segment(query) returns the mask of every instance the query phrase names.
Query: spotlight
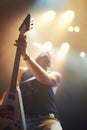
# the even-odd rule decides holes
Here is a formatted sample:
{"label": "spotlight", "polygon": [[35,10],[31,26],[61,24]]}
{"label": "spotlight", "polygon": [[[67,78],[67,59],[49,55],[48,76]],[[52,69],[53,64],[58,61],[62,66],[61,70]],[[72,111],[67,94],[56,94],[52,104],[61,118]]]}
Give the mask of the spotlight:
{"label": "spotlight", "polygon": [[73,32],[74,28],[71,26],[69,26],[68,29],[69,32]]}
{"label": "spotlight", "polygon": [[41,16],[41,21],[43,24],[47,24],[54,19],[56,15],[55,11],[51,10],[50,10],[46,12]]}
{"label": "spotlight", "polygon": [[83,57],[81,58],[85,57],[86,53],[85,55],[85,52],[80,52],[80,57]]}
{"label": "spotlight", "polygon": [[60,23],[63,25],[65,25],[69,23],[74,19],[75,15],[74,11],[70,10],[69,10],[65,12],[64,13],[61,18]]}
{"label": "spotlight", "polygon": [[75,32],[79,32],[80,30],[81,29],[77,26],[75,27],[74,28]]}

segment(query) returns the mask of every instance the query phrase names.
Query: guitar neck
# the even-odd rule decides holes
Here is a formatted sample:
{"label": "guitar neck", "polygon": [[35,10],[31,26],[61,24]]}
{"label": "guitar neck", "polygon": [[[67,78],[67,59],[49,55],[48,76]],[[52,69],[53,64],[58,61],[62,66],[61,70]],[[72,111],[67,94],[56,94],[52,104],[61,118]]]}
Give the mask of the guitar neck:
{"label": "guitar neck", "polygon": [[[9,92],[14,93],[15,95],[17,83],[17,78],[19,66],[21,54],[20,49],[17,47],[15,59],[14,64],[12,76],[10,87]],[[19,29],[21,35],[24,35],[25,32],[29,30],[30,20],[30,16],[31,18],[30,14],[28,14],[21,25]]]}
{"label": "guitar neck", "polygon": [[21,53],[19,48],[17,48],[16,53],[14,64],[12,75],[11,84],[10,83],[10,88],[9,92],[14,93],[16,92],[17,80],[18,71],[20,62]]}

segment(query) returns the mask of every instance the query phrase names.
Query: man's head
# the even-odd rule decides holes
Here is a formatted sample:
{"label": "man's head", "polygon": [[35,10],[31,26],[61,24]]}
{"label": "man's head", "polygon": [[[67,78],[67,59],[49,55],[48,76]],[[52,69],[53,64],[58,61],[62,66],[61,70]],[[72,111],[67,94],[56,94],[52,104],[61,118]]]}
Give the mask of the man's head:
{"label": "man's head", "polygon": [[43,67],[43,68],[50,67],[51,61],[51,54],[47,51],[43,51],[45,52],[41,52],[36,59],[36,61],[39,65]]}

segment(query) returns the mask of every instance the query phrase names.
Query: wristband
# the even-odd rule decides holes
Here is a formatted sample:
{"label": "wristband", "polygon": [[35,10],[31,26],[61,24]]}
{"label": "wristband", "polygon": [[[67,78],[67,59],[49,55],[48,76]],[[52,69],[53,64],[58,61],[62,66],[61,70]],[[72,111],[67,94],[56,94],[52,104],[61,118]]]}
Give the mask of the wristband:
{"label": "wristband", "polygon": [[31,59],[29,58],[31,57],[27,56],[22,59],[26,61],[29,60]]}

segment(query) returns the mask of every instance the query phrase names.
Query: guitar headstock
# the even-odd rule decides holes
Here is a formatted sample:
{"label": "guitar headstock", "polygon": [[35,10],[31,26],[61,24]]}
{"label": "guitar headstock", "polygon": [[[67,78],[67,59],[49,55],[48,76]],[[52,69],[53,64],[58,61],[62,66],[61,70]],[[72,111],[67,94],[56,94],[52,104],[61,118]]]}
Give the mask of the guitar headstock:
{"label": "guitar headstock", "polygon": [[20,34],[20,35],[24,35],[24,33],[25,33],[31,29],[31,27],[30,26],[34,24],[32,23],[31,22],[31,16],[32,15],[28,14],[19,28]]}

